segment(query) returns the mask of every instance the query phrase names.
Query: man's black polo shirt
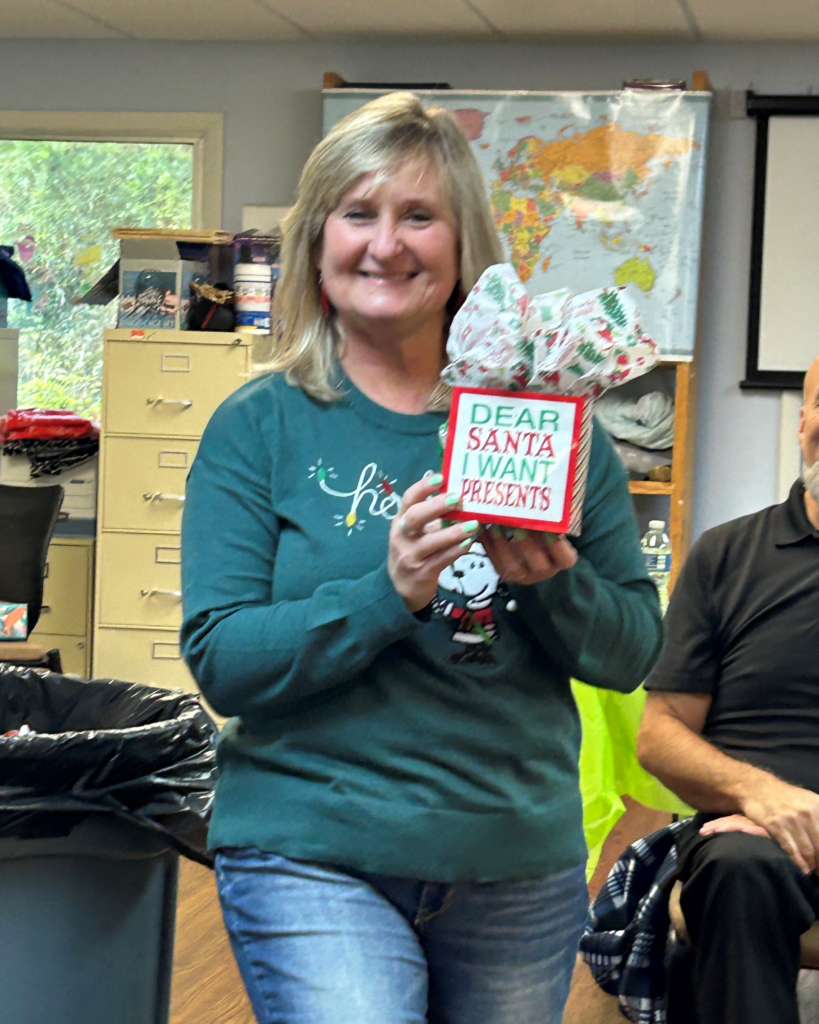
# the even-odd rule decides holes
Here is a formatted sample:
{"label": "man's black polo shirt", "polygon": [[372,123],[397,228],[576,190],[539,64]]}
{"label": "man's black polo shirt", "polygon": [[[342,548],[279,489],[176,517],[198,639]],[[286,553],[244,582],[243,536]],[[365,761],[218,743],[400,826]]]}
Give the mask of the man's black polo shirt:
{"label": "man's black polo shirt", "polygon": [[693,547],[676,584],[666,617],[666,640],[661,657],[645,684],[648,689],[712,694],[714,700],[702,735],[726,754],[765,769],[794,784],[819,792],[819,533],[806,517],[803,483],[796,482],[786,502],[708,530]]}

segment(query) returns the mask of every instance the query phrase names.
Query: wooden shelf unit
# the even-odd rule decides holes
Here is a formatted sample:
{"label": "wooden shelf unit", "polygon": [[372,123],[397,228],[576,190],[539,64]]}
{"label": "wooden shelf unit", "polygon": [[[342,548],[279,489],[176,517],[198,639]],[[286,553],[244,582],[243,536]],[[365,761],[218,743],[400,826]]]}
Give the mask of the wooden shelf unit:
{"label": "wooden shelf unit", "polygon": [[673,493],[673,484],[670,482],[658,482],[647,480],[633,480],[629,482],[629,491],[633,494],[670,495]]}
{"label": "wooden shelf unit", "polygon": [[657,482],[646,480],[633,480],[629,482],[629,490],[633,496],[668,496],[670,500],[668,531],[672,549],[672,567],[669,588],[670,593],[689,550],[691,533],[691,515],[696,417],[696,362],[660,362],[660,367],[675,370],[675,414],[671,482]]}

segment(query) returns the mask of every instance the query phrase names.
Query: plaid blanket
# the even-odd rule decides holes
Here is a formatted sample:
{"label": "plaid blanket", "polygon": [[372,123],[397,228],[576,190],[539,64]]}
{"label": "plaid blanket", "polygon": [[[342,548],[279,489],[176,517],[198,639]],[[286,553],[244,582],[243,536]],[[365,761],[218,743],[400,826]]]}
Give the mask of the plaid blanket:
{"label": "plaid blanket", "polygon": [[614,866],[590,909],[580,945],[581,955],[590,968],[597,984],[605,991],[618,997],[621,1013],[635,1024],[666,1024],[665,991],[665,959],[669,925],[668,901],[671,889],[678,876],[676,837],[692,819],[688,818],[658,830],[629,846]]}

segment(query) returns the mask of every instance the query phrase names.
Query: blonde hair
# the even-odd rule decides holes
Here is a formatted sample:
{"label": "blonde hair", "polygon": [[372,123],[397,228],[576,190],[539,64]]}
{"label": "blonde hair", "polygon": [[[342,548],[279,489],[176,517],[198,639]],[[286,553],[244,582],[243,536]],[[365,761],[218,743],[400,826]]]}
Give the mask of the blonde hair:
{"label": "blonde hair", "polygon": [[439,108],[425,109],[417,95],[401,91],[381,96],[341,119],[311,153],[300,178],[296,203],[285,221],[281,260],[281,277],[275,293],[273,314],[277,329],[270,360],[258,368],[259,372],[272,370],[285,373],[287,381],[318,400],[331,401],[339,397],[332,380],[339,337],[333,318],[323,316],[317,260],[326,220],[358,178],[367,173],[384,174],[400,160],[427,159],[438,169],[456,221],[459,239],[460,289],[467,294],[487,267],[504,259],[495,231],[480,170],[467,141],[449,112]]}

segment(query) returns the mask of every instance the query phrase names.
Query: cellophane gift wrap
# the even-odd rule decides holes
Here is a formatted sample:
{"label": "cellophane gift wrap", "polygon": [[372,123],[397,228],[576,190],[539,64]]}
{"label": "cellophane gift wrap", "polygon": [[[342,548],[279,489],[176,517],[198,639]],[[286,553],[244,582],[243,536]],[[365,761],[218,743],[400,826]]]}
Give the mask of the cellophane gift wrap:
{"label": "cellophane gift wrap", "polygon": [[486,269],[453,319],[447,344],[448,363],[441,378],[452,387],[583,397],[584,401],[572,491],[569,533],[579,535],[587,475],[594,404],[605,391],[648,372],[658,361],[657,345],[641,330],[639,310],[626,286],[599,289],[575,295],[564,289],[531,297],[510,264],[497,264]]}

